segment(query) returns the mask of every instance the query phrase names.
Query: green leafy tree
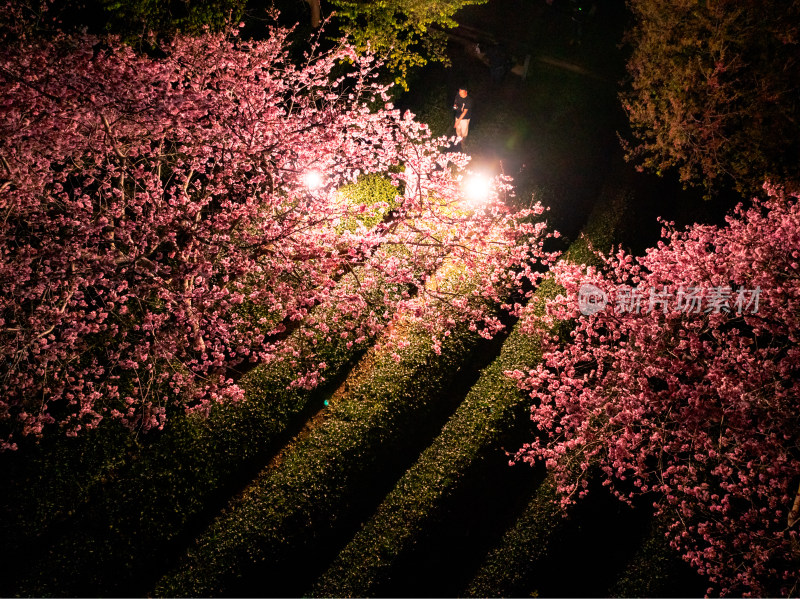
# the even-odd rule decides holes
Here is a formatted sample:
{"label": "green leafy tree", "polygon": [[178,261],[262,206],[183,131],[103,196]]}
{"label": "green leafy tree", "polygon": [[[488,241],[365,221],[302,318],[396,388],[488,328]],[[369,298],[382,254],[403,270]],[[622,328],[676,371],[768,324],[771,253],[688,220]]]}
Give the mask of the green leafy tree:
{"label": "green leafy tree", "polygon": [[627,67],[630,77],[630,88],[621,94],[636,140],[627,146],[628,156],[645,168],[659,173],[675,168],[684,184],[703,185],[709,190],[732,185],[742,192],[759,188],[765,179],[786,182],[798,181],[798,122],[800,111],[800,2],[761,0],[743,2],[732,0],[627,0],[636,22],[626,38],[633,48]]}
{"label": "green leafy tree", "polygon": [[368,48],[387,59],[387,67],[396,74],[396,82],[405,87],[409,68],[425,65],[430,59],[446,62],[445,49],[446,35],[443,30],[456,26],[454,15],[462,7],[487,2],[483,0],[331,0],[342,28],[351,36],[356,48],[362,52]]}

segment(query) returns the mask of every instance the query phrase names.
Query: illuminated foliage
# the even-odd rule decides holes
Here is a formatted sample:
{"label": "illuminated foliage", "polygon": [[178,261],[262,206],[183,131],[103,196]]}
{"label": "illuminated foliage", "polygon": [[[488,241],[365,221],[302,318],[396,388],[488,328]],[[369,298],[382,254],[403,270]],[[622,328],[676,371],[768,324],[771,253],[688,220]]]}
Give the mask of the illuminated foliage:
{"label": "illuminated foliage", "polygon": [[483,3],[487,0],[332,0],[338,18],[360,52],[370,50],[387,59],[387,67],[397,74],[397,82],[404,86],[409,68],[425,65],[430,59],[446,62],[445,49],[446,36],[442,30],[456,26],[453,15],[464,6]]}
{"label": "illuminated foliage", "polygon": [[758,0],[754,2],[677,0],[629,0],[628,5],[635,17],[635,26],[627,36],[633,52],[627,64],[631,88],[621,96],[636,138],[627,155],[639,164],[659,174],[675,168],[684,183],[715,188],[730,184],[747,193],[756,190],[764,180],[786,182],[799,179],[800,150],[796,133],[800,112],[800,4]]}

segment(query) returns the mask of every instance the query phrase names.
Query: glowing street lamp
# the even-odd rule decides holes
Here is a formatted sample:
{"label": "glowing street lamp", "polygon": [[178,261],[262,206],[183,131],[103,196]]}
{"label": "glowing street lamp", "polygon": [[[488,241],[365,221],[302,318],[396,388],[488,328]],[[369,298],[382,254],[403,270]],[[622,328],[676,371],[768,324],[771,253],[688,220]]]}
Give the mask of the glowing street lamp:
{"label": "glowing street lamp", "polygon": [[320,188],[324,185],[324,178],[321,172],[317,170],[314,169],[306,171],[303,175],[302,178],[303,183],[307,189],[312,190],[316,190]]}
{"label": "glowing street lamp", "polygon": [[478,205],[488,201],[492,185],[491,179],[483,174],[477,173],[472,173],[463,181],[462,186],[465,196],[469,204],[474,205]]}

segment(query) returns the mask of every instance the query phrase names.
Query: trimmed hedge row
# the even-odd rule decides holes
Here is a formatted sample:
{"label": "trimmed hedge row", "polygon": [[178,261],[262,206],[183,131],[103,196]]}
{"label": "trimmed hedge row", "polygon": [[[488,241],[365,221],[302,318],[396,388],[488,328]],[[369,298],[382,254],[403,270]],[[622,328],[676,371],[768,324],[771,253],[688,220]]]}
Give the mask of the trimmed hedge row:
{"label": "trimmed hedge row", "polygon": [[[589,495],[565,512],[560,507],[561,494],[556,490],[554,478],[548,474],[543,484],[533,495],[522,513],[506,531],[497,546],[487,554],[481,565],[473,571],[473,578],[464,591],[465,596],[606,596],[631,560],[646,535],[652,519],[650,506],[645,502],[635,509],[619,501],[602,483],[603,475],[597,468],[588,478],[590,485]],[[676,596],[695,596],[701,589],[695,588],[695,592]]]}
{"label": "trimmed hedge row", "polygon": [[624,183],[607,184],[601,191],[598,200],[595,204],[579,237],[570,246],[561,258],[572,263],[598,266],[599,262],[595,253],[597,251],[607,253],[615,243],[624,238],[626,228],[631,226],[627,217],[628,210],[636,200],[634,192]]}
{"label": "trimmed hedge row", "polygon": [[667,528],[664,522],[654,518],[648,535],[609,591],[609,597],[681,597],[700,596],[707,592],[708,583],[682,560],[669,545],[666,536]]}
{"label": "trimmed hedge row", "polygon": [[[504,372],[516,369],[526,370],[541,359],[539,339],[520,331],[523,324],[519,322],[504,345],[499,357],[482,372],[478,381],[430,447],[420,457],[381,504],[377,511],[336,558],[329,568],[316,582],[310,592],[311,596],[368,596],[386,579],[399,555],[413,544],[447,497],[454,492],[471,466],[496,444],[502,433],[511,428],[516,413],[529,399]],[[610,248],[614,232],[620,223],[627,196],[607,188],[592,213],[581,237],[572,244],[565,255],[566,259],[590,263],[597,262],[591,248]],[[554,501],[552,508],[543,497],[555,500],[554,494],[546,484],[534,497],[535,508],[543,510],[543,516],[529,515],[527,519],[549,524],[550,515],[561,518],[558,506]],[[560,290],[549,278],[540,284],[532,301],[537,303],[535,310],[543,310],[547,298],[555,296]]]}
{"label": "trimmed hedge row", "polygon": [[[548,551],[570,524],[570,520],[563,517],[552,477],[548,475],[516,522],[504,535],[500,544],[489,553],[466,590],[467,596],[516,596],[527,594],[530,589],[525,587],[538,567],[547,567],[545,560]],[[629,188],[622,186],[617,188],[606,188],[600,201],[593,211],[582,236],[572,244],[564,258],[578,263],[598,265],[593,249],[607,250],[620,236],[626,225],[626,209],[634,199]],[[622,596],[651,596],[660,587],[647,584],[651,573],[647,572],[647,561],[656,566],[662,566],[670,550],[662,538],[658,539],[651,534],[641,550],[641,555],[633,560],[612,591]],[[652,572],[653,576],[663,581],[672,575],[673,569],[668,575],[663,569]]]}
{"label": "trimmed hedge row", "polygon": [[[368,363],[359,376],[348,379],[347,390],[332,403],[328,417],[287,450],[276,467],[265,470],[198,539],[177,568],[161,579],[154,592],[160,596],[203,596],[228,594],[258,567],[269,561],[270,572],[280,577],[281,565],[315,544],[323,544],[336,534],[336,527],[353,514],[352,506],[360,501],[359,495],[375,490],[377,478],[393,476],[390,465],[401,455],[413,456],[419,449],[411,438],[420,436],[418,428],[434,419],[436,410],[442,411],[441,400],[463,367],[470,368],[468,359],[480,343],[480,338],[461,324],[442,344],[441,354],[435,354],[430,336],[409,331],[410,345],[397,351],[399,362],[385,350],[371,351],[365,359]],[[269,588],[263,588],[254,594],[269,595]],[[415,427],[414,434],[406,434],[409,427]]]}
{"label": "trimmed hedge row", "polygon": [[0,454],[0,521],[0,561],[8,573],[0,576],[0,596],[7,596],[14,591],[9,587],[20,563],[25,563],[23,556],[29,555],[33,546],[53,528],[71,517],[107,480],[106,476],[123,465],[135,442],[129,431],[117,422],[103,424],[96,429],[87,431],[79,438],[56,437],[44,439],[39,445],[28,440],[21,441],[19,451]]}
{"label": "trimmed hedge row", "polygon": [[535,492],[522,514],[515,523],[504,535],[499,546],[490,552],[465,591],[465,595],[470,597],[489,596],[521,596],[532,573],[546,557],[554,539],[561,533],[567,521],[563,516],[559,503],[559,498],[553,478],[549,474]]}
{"label": "trimmed hedge row", "polygon": [[[134,441],[129,432],[121,430],[116,436],[103,436],[94,451],[113,451],[115,442],[126,451],[101,466],[95,488],[84,491],[84,505],[71,508],[73,518],[60,524],[55,532],[42,534],[35,549],[40,553],[30,563],[22,564],[15,592],[24,595],[71,595],[124,594],[136,589],[145,593],[181,541],[181,537],[212,506],[217,507],[233,490],[231,486],[238,487],[284,442],[283,433],[292,422],[305,420],[308,412],[330,392],[325,385],[311,391],[289,387],[298,370],[288,363],[280,362],[251,371],[239,382],[246,392],[243,402],[215,406],[208,418],[180,413],[170,417],[164,431]],[[337,379],[366,348],[366,342],[348,349],[345,340],[337,338],[330,344],[321,344],[317,359],[328,363],[327,377]],[[58,494],[44,498],[44,506],[57,509]],[[65,480],[75,473],[68,467]],[[87,444],[76,438],[77,446]]]}
{"label": "trimmed hedge row", "polygon": [[[521,332],[519,322],[504,343],[499,357],[483,370],[478,380],[431,446],[427,448],[382,502],[377,511],[336,558],[328,570],[316,583],[310,592],[311,596],[367,596],[403,549],[409,546],[421,531],[439,503],[458,485],[464,473],[483,451],[492,446],[512,423],[515,410],[527,400],[519,390],[515,382],[503,373],[507,370],[525,368],[540,359],[539,340]],[[537,291],[538,302],[555,290],[555,286],[545,280]]]}
{"label": "trimmed hedge row", "polygon": [[[555,483],[551,475],[547,475],[514,525],[506,531],[499,545],[490,552],[466,589],[466,596],[513,596],[522,594],[529,590],[524,585],[531,577],[536,568],[541,566],[554,542],[563,531],[568,522],[559,506]],[[599,262],[594,252],[598,250],[607,251],[620,236],[626,224],[625,211],[634,199],[631,190],[624,186],[609,185],[604,188],[579,238],[574,241],[562,258],[575,263],[598,266]]]}

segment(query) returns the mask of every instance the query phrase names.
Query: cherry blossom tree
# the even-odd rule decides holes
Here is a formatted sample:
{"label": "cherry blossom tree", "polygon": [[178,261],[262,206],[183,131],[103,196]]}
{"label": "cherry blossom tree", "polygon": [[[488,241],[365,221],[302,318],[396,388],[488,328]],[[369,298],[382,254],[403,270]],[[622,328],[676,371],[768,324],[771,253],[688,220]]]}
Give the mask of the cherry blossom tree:
{"label": "cherry blossom tree", "polygon": [[[11,37],[0,55],[0,341],[0,419],[4,449],[15,448],[17,438],[59,428],[72,435],[111,416],[142,430],[163,426],[170,405],[203,411],[213,402],[240,398],[236,372],[276,359],[302,360],[297,384],[314,385],[326,366],[313,360],[313,345],[336,335],[356,344],[375,334],[408,308],[435,335],[445,334],[454,317],[466,318],[486,336],[499,327],[486,308],[527,276],[535,280],[528,258],[540,256],[544,225],[509,213],[500,199],[508,185],[499,180],[486,204],[476,208],[463,198],[461,183],[469,158],[441,152],[424,125],[386,104],[386,89],[375,82],[375,61],[343,46],[324,52],[314,47],[298,62],[286,53],[288,31],[275,28],[265,41],[243,41],[234,34],[175,38],[158,58],[139,55],[126,46],[85,36]],[[383,176],[398,189],[394,200],[351,203],[338,190],[368,173]],[[460,290],[425,283],[446,260],[458,260],[471,275],[470,286]]]}
{"label": "cherry blossom tree", "polygon": [[542,460],[557,474],[565,506],[587,493],[587,478],[597,472],[620,499],[653,501],[656,511],[670,522],[669,541],[702,574],[708,576],[721,594],[796,594],[800,577],[800,431],[797,408],[800,395],[800,207],[798,197],[770,188],[768,201],[755,201],[750,208],[739,207],[723,227],[696,225],[680,233],[667,224],[663,241],[639,259],[621,252],[605,259],[604,267],[596,270],[560,262],[552,271],[565,291],[548,305],[545,320],[558,319],[575,322],[569,339],[562,344],[550,336],[542,364],[529,372],[510,372],[535,400],[530,414],[540,434],[518,452],[517,459],[529,462]]}

